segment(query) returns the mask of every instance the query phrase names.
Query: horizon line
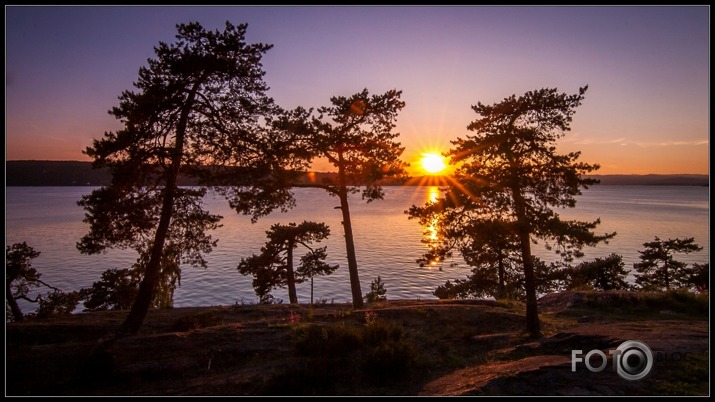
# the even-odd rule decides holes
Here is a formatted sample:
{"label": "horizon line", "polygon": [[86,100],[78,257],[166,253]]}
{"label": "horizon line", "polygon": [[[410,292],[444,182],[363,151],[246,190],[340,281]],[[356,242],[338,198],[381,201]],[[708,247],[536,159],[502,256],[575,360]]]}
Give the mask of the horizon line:
{"label": "horizon line", "polygon": [[[604,176],[608,175],[613,176],[640,176],[659,175],[663,176],[672,175],[688,175],[709,176],[709,172],[707,173],[599,173],[584,175],[585,176]],[[9,162],[69,162],[92,163],[92,161],[82,160],[58,159],[9,159],[11,160],[6,159],[6,163]],[[448,175],[436,175],[424,174],[426,175],[408,176],[412,178],[419,177],[442,177]],[[306,173],[324,173],[329,174],[338,172],[316,171],[306,171]]]}

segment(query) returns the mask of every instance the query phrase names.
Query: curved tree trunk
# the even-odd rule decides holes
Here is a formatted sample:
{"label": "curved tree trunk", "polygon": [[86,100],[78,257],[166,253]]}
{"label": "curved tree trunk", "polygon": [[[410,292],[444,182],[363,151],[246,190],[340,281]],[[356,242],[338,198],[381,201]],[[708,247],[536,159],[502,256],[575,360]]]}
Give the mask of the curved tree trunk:
{"label": "curved tree trunk", "polygon": [[163,253],[163,249],[171,218],[176,190],[178,171],[173,164],[166,184],[159,224],[156,231],[149,262],[148,263],[136,297],[129,314],[121,326],[119,331],[120,335],[125,334],[133,334],[137,333],[143,322],[150,307],[161,270],[161,260]]}
{"label": "curved tree trunk", "polygon": [[159,223],[156,232],[149,261],[146,268],[144,277],[140,284],[137,296],[128,315],[118,331],[120,336],[127,334],[136,334],[143,323],[151,303],[160,274],[164,243],[169,229],[177,187],[177,180],[182,161],[184,142],[189,113],[195,97],[202,80],[198,80],[192,87],[181,112],[176,131],[176,142],[172,152],[172,162],[166,180]]}
{"label": "curved tree trunk", "polygon": [[10,283],[6,282],[6,300],[11,309],[12,315],[13,313],[13,318],[15,322],[24,321],[24,316],[17,302],[17,301],[13,295],[11,290]]}

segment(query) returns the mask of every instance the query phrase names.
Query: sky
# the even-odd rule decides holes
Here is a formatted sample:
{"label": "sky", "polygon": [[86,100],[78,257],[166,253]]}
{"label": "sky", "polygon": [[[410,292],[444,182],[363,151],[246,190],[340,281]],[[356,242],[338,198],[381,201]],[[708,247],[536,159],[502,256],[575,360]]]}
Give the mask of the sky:
{"label": "sky", "polygon": [[557,88],[561,93],[576,94],[581,86],[589,85],[583,104],[576,109],[570,130],[558,143],[559,153],[581,151],[580,161],[599,164],[598,174],[709,174],[709,117],[710,63],[709,6],[266,6],[5,6],[6,98],[6,160],[91,160],[81,152],[106,132],[122,128],[120,122],[108,114],[123,90],[134,90],[132,84],[160,41],[173,43],[178,23],[198,22],[209,30],[223,30],[226,21],[248,24],[246,42],[274,45],[262,58],[270,95],[282,108],[329,106],[331,96],[349,96],[367,88],[371,95],[400,89],[406,105],[397,118],[398,141],[406,148],[402,158],[414,167],[424,152],[446,152],[452,141],[470,134],[466,127],[479,117],[471,107],[477,103],[492,104],[510,96],[544,88]]}

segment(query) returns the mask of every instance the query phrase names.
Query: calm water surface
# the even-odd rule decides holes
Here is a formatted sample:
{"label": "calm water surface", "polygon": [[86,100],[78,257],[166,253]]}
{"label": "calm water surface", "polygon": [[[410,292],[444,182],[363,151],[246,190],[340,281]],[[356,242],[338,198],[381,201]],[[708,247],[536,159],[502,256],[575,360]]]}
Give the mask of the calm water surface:
{"label": "calm water surface", "polygon": [[[251,285],[252,278],[243,276],[235,269],[240,259],[258,252],[266,240],[265,233],[273,223],[299,223],[305,220],[324,222],[331,228],[331,237],[319,244],[327,246],[328,263],[341,265],[333,275],[314,278],[314,298],[341,303],[350,301],[350,288],[340,214],[337,199],[318,189],[297,189],[297,207],[286,213],[273,213],[255,223],[229,209],[224,198],[210,193],[205,200],[209,211],[224,216],[222,227],[211,234],[219,240],[217,249],[207,255],[208,269],[183,266],[181,285],[175,293],[175,307],[208,306],[256,302],[256,297]],[[678,186],[602,186],[591,187],[578,198],[576,208],[561,211],[562,218],[588,220],[602,219],[597,233],[618,232],[609,244],[585,249],[587,260],[615,253],[622,255],[628,269],[639,260],[639,250],[656,236],[662,239],[692,237],[704,249],[700,252],[679,256],[680,261],[709,263],[709,191],[708,187]],[[432,291],[447,280],[466,277],[471,269],[462,263],[455,268],[448,263],[433,267],[419,267],[415,261],[425,249],[423,227],[403,213],[412,205],[421,205],[438,194],[438,187],[385,187],[385,199],[366,204],[357,196],[351,198],[351,210],[362,292],[367,293],[372,280],[380,275],[386,286],[388,299],[434,299]],[[82,255],[74,246],[89,229],[83,221],[84,210],[75,205],[82,195],[92,192],[92,187],[6,187],[6,245],[24,241],[42,254],[31,263],[41,274],[44,281],[66,291],[88,287],[100,278],[101,272],[111,268],[127,268],[137,257],[132,251],[112,250],[102,255]],[[310,302],[310,281],[297,287],[300,302]],[[537,245],[533,252],[548,262],[556,257]],[[277,289],[272,292],[274,296],[287,302],[287,289]],[[306,252],[298,247],[296,254]]]}

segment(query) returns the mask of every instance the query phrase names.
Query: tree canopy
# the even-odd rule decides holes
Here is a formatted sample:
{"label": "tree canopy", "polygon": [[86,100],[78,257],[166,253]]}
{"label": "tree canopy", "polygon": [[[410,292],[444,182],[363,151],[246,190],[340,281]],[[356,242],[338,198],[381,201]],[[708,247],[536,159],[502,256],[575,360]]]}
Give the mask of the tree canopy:
{"label": "tree canopy", "polygon": [[702,250],[702,247],[695,243],[693,238],[661,240],[657,235],[653,241],[644,243],[645,250],[639,252],[641,261],[633,265],[636,272],[636,284],[645,290],[669,290],[673,287],[689,287],[694,271],[687,269],[687,264],[674,258],[676,253],[686,254]]}
{"label": "tree canopy", "polygon": [[[261,59],[272,45],[245,43],[247,24],[235,25],[227,22],[223,31],[208,31],[196,22],[177,25],[176,41],[171,44],[161,43],[153,49],[156,57],[140,68],[134,91],[124,91],[119,98],[119,104],[109,112],[125,125],[121,130],[107,133],[84,151],[97,167],[109,166],[113,182],[83,197],[79,204],[87,211],[85,220],[90,226],[89,232],[77,245],[83,253],[99,253],[108,248],[133,248],[139,255],[136,267],[143,275],[135,301],[127,318],[120,329],[120,333],[135,333],[141,325],[158,286],[171,287],[180,282],[180,267],[182,263],[205,267],[204,254],[209,252],[218,244],[207,232],[218,227],[221,217],[206,211],[202,202],[207,188],[180,188],[177,184],[178,175],[199,177],[206,182],[222,184],[228,170],[235,175],[232,184],[243,183],[242,193],[231,198],[231,206],[241,210],[263,214],[291,200],[288,190],[269,186],[283,170],[264,168],[291,165],[292,157],[287,155],[292,149],[278,149],[279,141],[274,141],[271,130],[273,117],[279,110],[267,93]],[[264,194],[246,201],[244,194]],[[263,183],[272,188],[258,189]]]}
{"label": "tree canopy", "polygon": [[[266,303],[271,300],[270,290],[276,287],[288,287],[290,303],[298,303],[296,284],[315,276],[328,275],[334,272],[339,266],[325,263],[326,253],[326,247],[318,248],[311,247],[312,243],[319,242],[327,238],[330,234],[330,228],[323,223],[305,221],[300,224],[291,223],[287,225],[274,224],[266,234],[269,240],[261,249],[261,253],[241,260],[237,268],[242,275],[254,275],[253,285],[261,303]],[[294,269],[294,251],[300,245],[308,249],[308,253],[301,257],[297,270]]]}
{"label": "tree canopy", "polygon": [[621,256],[612,252],[609,256],[602,258],[596,258],[591,261],[584,261],[575,267],[568,269],[567,275],[568,279],[567,289],[572,290],[586,289],[587,290],[600,290],[604,291],[615,290],[628,290],[633,287],[626,280],[628,273],[625,268],[625,264]]}
{"label": "tree canopy", "polygon": [[583,246],[593,246],[612,237],[615,233],[597,235],[593,232],[601,220],[586,222],[561,219],[556,209],[574,207],[581,190],[599,182],[584,175],[598,169],[599,165],[577,162],[581,152],[557,154],[556,141],[568,132],[576,108],[581,105],[588,87],[584,86],[575,94],[559,93],[556,88],[546,88],[527,92],[521,96],[513,95],[491,105],[480,103],[472,107],[479,117],[466,127],[473,133],[452,141],[453,147],[447,154],[451,163],[457,165],[454,182],[449,185],[443,198],[432,204],[411,208],[408,212],[412,218],[427,219],[437,218],[441,238],[448,242],[452,239],[463,240],[453,244],[468,253],[471,247],[482,247],[484,240],[480,240],[480,231],[473,228],[497,221],[511,240],[501,243],[504,253],[516,246],[521,258],[527,305],[527,331],[534,335],[540,334],[537,306],[537,281],[531,248],[532,242],[542,239],[547,247],[553,249],[567,262],[582,255]]}

